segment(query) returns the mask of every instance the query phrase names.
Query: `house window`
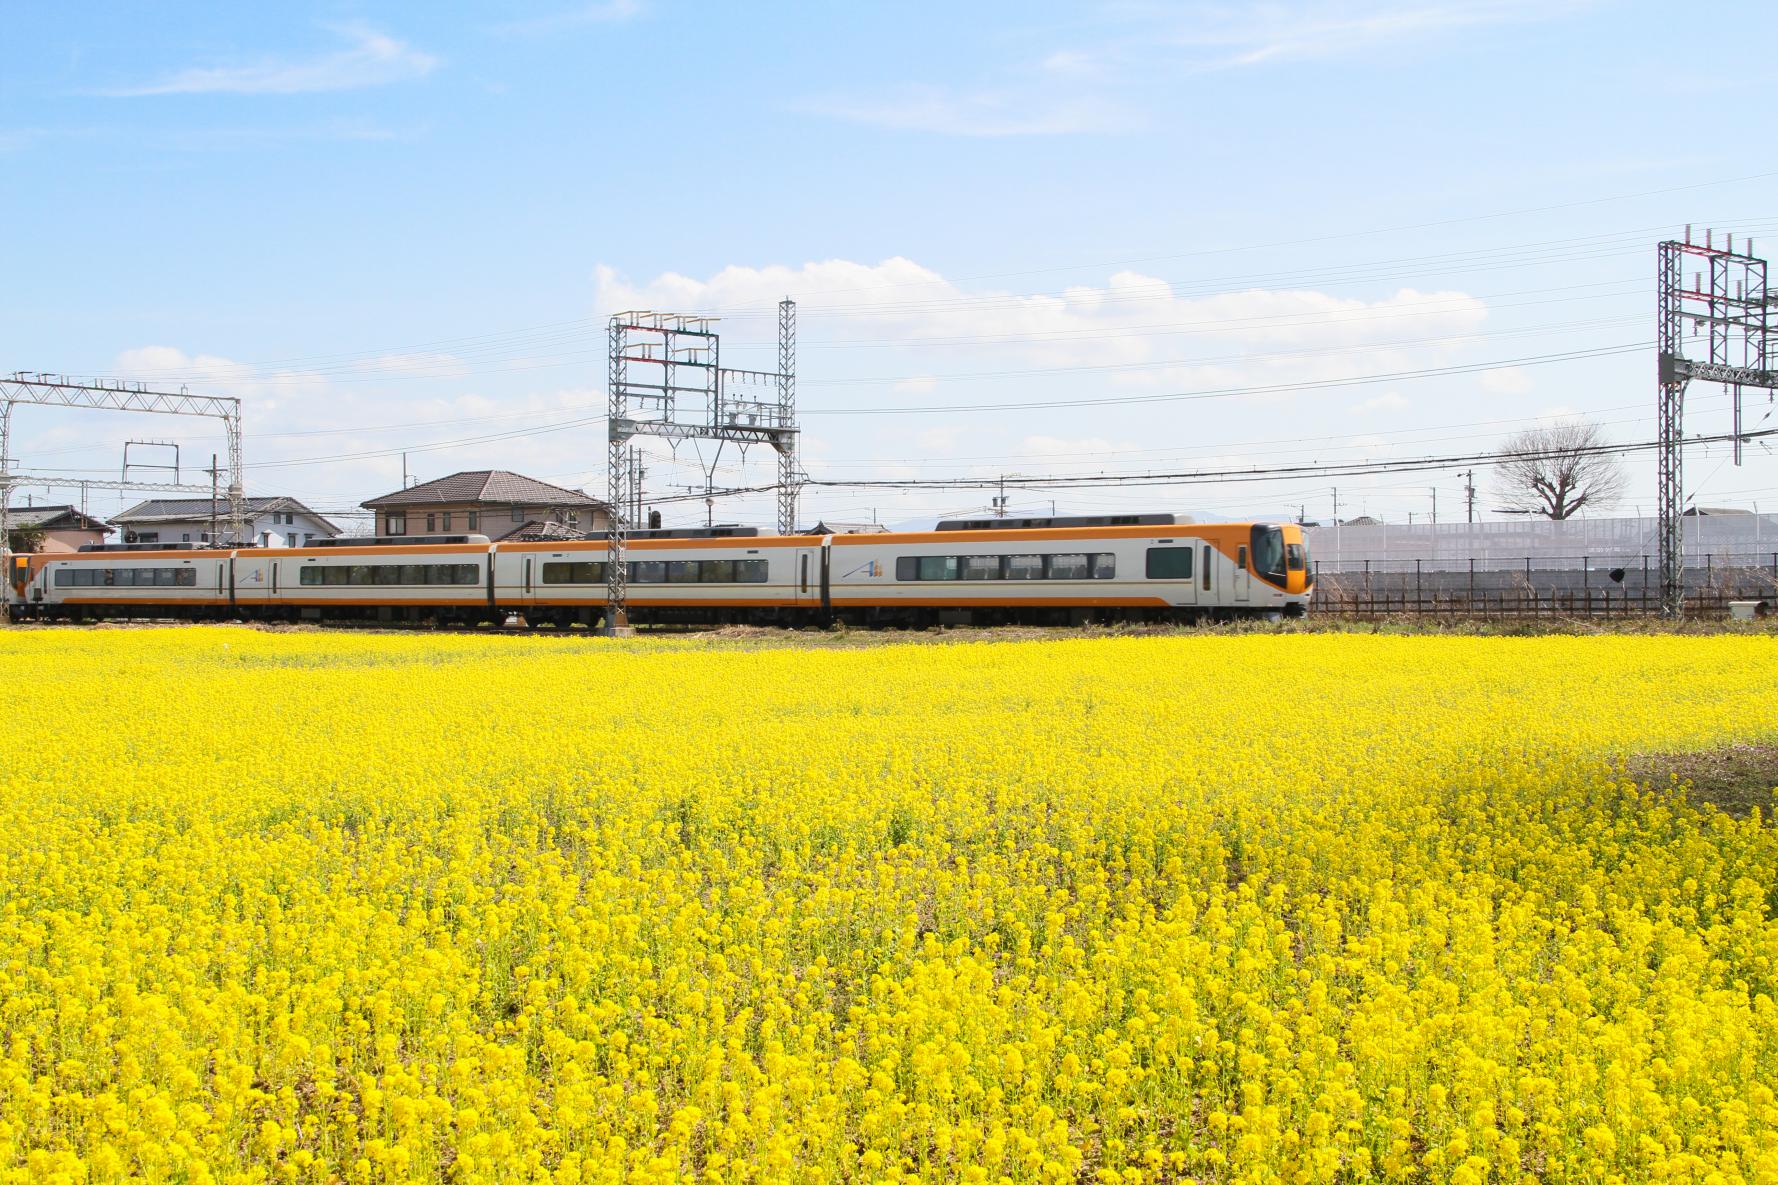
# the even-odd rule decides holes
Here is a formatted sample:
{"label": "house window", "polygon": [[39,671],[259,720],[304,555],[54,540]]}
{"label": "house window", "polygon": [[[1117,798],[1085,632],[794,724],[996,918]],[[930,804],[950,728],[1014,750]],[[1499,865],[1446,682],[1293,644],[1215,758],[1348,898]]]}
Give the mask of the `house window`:
{"label": "house window", "polygon": [[448,511],[442,513],[442,529],[447,533],[451,531],[453,527],[453,513]]}
{"label": "house window", "polygon": [[426,532],[429,534],[436,531],[436,514],[428,513],[426,516]]}
{"label": "house window", "polygon": [[522,507],[514,504],[511,508],[511,520],[514,522],[525,522]]}
{"label": "house window", "polygon": [[392,536],[398,536],[407,534],[407,528],[405,512],[400,513],[390,513],[386,515],[385,524],[385,534]]}
{"label": "house window", "polygon": [[188,532],[182,534],[182,542],[191,542],[191,534]]}
{"label": "house window", "polygon": [[479,522],[480,516],[478,511],[471,510],[467,512],[467,529],[473,532],[479,529]]}

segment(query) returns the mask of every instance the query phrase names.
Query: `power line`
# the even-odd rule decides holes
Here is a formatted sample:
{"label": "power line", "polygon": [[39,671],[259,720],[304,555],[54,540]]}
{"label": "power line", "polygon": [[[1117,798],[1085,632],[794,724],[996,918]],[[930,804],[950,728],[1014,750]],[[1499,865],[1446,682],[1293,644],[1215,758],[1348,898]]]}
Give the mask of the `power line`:
{"label": "power line", "polygon": [[1598,348],[1475,363],[1374,374],[1341,379],[1316,380],[1193,391],[1180,391],[1147,395],[1113,396],[1047,401],[1031,401],[1000,403],[805,409],[804,415],[920,414],[987,411],[1042,410],[1071,407],[1133,405],[1169,402],[1216,400],[1253,395],[1324,389],[1479,373],[1495,370],[1635,353],[1652,347],[1652,342],[1643,341]]}

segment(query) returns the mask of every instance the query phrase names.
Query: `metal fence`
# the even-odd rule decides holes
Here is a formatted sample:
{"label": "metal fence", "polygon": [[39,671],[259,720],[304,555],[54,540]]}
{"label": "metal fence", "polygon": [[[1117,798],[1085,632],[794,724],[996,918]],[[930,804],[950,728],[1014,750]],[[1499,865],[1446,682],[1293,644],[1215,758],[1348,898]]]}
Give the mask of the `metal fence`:
{"label": "metal fence", "polygon": [[[1578,557],[1617,557],[1616,564],[1657,552],[1658,521],[1650,516],[1551,520],[1531,518],[1471,523],[1405,524],[1345,522],[1308,527],[1306,534],[1311,556],[1324,562],[1347,565],[1366,561],[1421,561],[1447,568],[1466,565],[1469,560],[1511,564],[1528,558],[1545,567],[1556,561],[1575,563]],[[1778,514],[1706,514],[1685,517],[1683,528],[1687,557],[1701,563],[1707,555],[1762,555],[1778,549]]]}
{"label": "metal fence", "polygon": [[[1660,611],[1658,559],[1652,554],[1594,556],[1538,556],[1447,559],[1312,561],[1316,580],[1311,612],[1358,614],[1405,613],[1468,615],[1481,614],[1538,614],[1600,616]],[[1696,613],[1724,612],[1731,600],[1778,600],[1778,551],[1690,554],[1684,573],[1688,609]]]}

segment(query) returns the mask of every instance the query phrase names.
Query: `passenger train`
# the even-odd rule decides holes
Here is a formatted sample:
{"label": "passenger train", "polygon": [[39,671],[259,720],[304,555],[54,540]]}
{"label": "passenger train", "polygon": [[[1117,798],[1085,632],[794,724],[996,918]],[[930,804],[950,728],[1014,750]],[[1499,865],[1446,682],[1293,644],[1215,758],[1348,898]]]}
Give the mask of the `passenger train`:
{"label": "passenger train", "polygon": [[[1220,620],[1242,615],[1300,615],[1311,597],[1313,579],[1302,529],[1294,524],[1192,524],[1168,513],[1076,518],[951,520],[925,532],[778,536],[748,528],[636,531],[627,540],[628,609],[633,623],[925,625]],[[110,617],[477,625],[522,617],[528,625],[594,625],[606,614],[608,545],[605,537],[537,542],[491,542],[483,535],[339,539],[296,548],[203,548],[163,544],[99,545],[74,553],[14,556],[4,592],[13,620],[87,621]]]}

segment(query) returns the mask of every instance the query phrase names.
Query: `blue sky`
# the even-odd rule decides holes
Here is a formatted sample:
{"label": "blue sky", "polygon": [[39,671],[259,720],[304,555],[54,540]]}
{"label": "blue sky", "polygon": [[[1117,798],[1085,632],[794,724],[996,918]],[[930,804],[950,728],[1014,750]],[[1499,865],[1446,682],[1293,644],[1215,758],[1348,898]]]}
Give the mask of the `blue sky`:
{"label": "blue sky", "polygon": [[[1242,4],[706,5],[606,0],[588,5],[0,5],[9,68],[0,79],[0,368],[113,375],[247,400],[249,487],[341,512],[400,483],[402,448],[419,476],[495,466],[602,490],[603,392],[605,315],[631,305],[721,314],[727,360],[767,367],[776,299],[799,298],[800,387],[812,477],[859,478],[1159,470],[1471,451],[1540,416],[1588,413],[1625,442],[1652,437],[1653,246],[1691,221],[1778,243],[1777,164],[1766,141],[1733,121],[1770,97],[1775,14],[1765,5],[1643,3],[1416,0]],[[124,439],[176,437],[205,462],[218,442],[200,425],[24,409],[14,452],[23,469],[94,475],[116,472]],[[1327,481],[1066,493],[1061,509],[1160,507],[1233,515],[1331,511]],[[1343,480],[1342,511],[1403,519],[1460,505],[1461,477]],[[986,493],[811,491],[804,516],[914,518],[982,506]],[[1700,450],[1687,463],[1701,502],[1778,505],[1778,461],[1758,447],[1739,470]],[[651,495],[702,482],[701,458],[683,447],[650,463]],[[1681,24],[1747,49],[1720,71],[1677,49]],[[718,484],[769,480],[769,458],[718,457]],[[1689,427],[1727,430],[1721,392],[1698,386]],[[1097,402],[1307,383],[1338,384],[1212,399]],[[1628,510],[1652,503],[1652,478],[1637,461]],[[768,504],[737,499],[720,516],[765,521]],[[1015,509],[1049,507],[1015,482]],[[673,504],[669,519],[701,519],[702,504]],[[1459,365],[1466,374],[1376,381]]]}

